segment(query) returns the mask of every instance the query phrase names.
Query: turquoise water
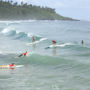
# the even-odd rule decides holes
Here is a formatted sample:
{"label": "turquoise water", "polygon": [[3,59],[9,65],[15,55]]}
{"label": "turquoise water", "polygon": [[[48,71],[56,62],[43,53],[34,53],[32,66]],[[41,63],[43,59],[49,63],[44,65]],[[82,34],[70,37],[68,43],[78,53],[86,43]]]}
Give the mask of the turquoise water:
{"label": "turquoise water", "polygon": [[[12,90],[10,89],[17,90],[90,90],[90,22],[82,21],[43,21],[30,20],[26,21],[0,21],[0,65],[5,65],[9,64],[14,63],[17,65],[23,65],[22,67],[18,67],[14,69],[0,69],[0,90]],[[30,52],[29,53],[26,57],[16,58],[14,57],[26,51]],[[54,48],[49,46],[52,45],[52,40],[56,40],[58,45]],[[36,44],[33,44],[32,39],[33,36],[37,37],[36,38]],[[82,39],[84,42],[83,46],[81,43]],[[49,48],[46,47],[51,47]]]}

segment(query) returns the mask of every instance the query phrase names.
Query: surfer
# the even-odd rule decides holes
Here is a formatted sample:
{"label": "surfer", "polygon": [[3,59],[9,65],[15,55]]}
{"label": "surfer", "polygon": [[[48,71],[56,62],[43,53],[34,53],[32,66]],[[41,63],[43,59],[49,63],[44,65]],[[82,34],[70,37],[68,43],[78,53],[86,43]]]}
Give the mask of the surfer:
{"label": "surfer", "polygon": [[16,65],[13,63],[9,65],[1,65],[0,68],[14,68]]}
{"label": "surfer", "polygon": [[34,51],[36,47],[35,40],[36,42],[36,37],[34,36],[33,35],[32,40],[33,46],[32,44],[33,49]]}
{"label": "surfer", "polygon": [[81,42],[82,46],[84,43],[83,39]]}
{"label": "surfer", "polygon": [[52,40],[53,50],[53,55],[56,55],[56,49],[55,44],[56,46],[56,40]]}
{"label": "surfer", "polygon": [[36,41],[36,37],[34,35],[32,38],[32,42],[35,42]]}
{"label": "surfer", "polygon": [[17,58],[23,56],[25,56],[29,53],[26,51],[27,52],[23,53],[18,56],[15,57]]}
{"label": "surfer", "polygon": [[56,45],[56,40],[52,40],[53,47],[54,46]]}

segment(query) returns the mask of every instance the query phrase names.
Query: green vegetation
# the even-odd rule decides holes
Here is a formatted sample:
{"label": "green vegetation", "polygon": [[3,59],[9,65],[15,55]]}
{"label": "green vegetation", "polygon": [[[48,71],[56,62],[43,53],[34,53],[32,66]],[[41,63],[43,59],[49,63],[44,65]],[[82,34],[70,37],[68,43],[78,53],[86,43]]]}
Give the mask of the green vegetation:
{"label": "green vegetation", "polygon": [[55,9],[50,8],[46,7],[35,6],[31,4],[27,5],[29,4],[21,2],[21,3],[19,6],[17,2],[15,3],[14,3],[11,1],[4,1],[0,0],[0,20],[22,20],[20,19],[25,20],[30,19],[34,20],[32,19],[39,20],[73,20],[71,18],[65,17],[64,17],[60,15],[55,12]]}

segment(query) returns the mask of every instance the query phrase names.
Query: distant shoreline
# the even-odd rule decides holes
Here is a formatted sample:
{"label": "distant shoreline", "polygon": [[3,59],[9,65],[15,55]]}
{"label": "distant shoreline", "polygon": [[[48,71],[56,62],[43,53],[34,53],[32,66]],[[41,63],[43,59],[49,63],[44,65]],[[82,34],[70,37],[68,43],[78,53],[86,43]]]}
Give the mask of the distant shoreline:
{"label": "distant shoreline", "polygon": [[23,19],[16,20],[18,19],[11,20],[7,20],[3,19],[5,20],[0,19],[0,21],[83,21],[81,20],[33,20],[35,19],[25,20],[26,19],[22,20]]}
{"label": "distant shoreline", "polygon": [[30,20],[28,19],[33,20],[67,20],[74,21],[72,20],[77,21],[79,21],[68,17],[66,17],[62,16],[55,12],[55,9],[54,9],[47,7],[43,7],[37,6],[30,4],[29,5],[26,3],[21,2],[21,3],[19,6],[17,2],[14,3],[10,1],[0,1],[0,20]]}

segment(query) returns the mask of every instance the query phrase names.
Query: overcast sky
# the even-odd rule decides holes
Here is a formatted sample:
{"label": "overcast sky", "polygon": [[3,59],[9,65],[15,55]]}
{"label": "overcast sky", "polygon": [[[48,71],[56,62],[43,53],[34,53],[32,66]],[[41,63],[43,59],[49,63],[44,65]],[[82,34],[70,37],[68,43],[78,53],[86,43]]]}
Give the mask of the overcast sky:
{"label": "overcast sky", "polygon": [[70,17],[75,19],[86,20],[90,21],[90,0],[14,0],[12,1],[16,1],[20,3],[21,1],[33,4],[34,5],[47,6],[53,8],[55,8],[56,12],[60,14],[61,15]]}

